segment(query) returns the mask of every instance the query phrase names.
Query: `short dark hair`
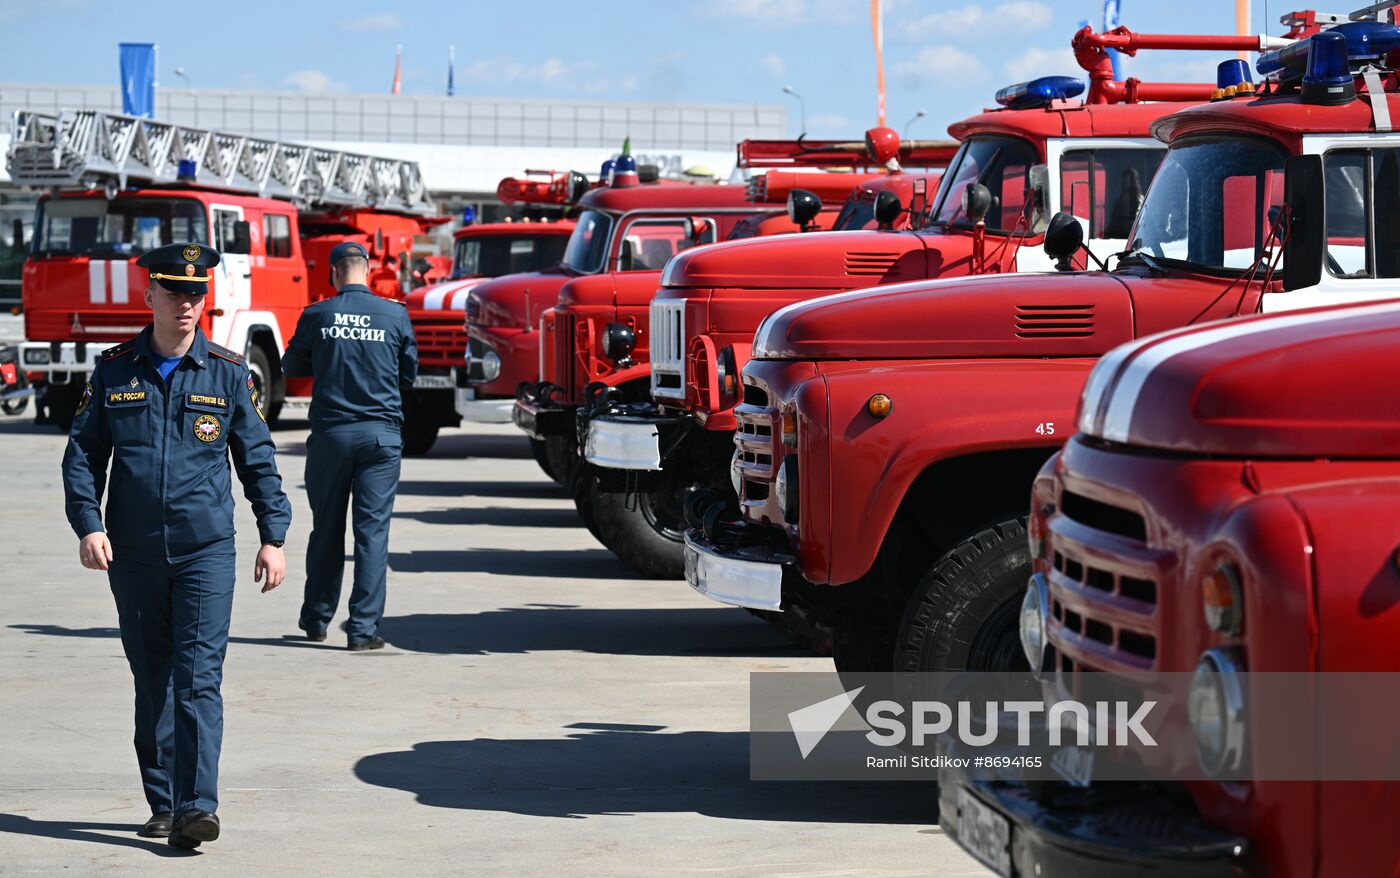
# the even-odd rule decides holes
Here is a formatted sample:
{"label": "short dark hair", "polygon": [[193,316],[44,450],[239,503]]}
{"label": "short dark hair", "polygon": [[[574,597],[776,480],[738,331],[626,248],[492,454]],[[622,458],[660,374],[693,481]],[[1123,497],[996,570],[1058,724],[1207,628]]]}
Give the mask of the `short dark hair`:
{"label": "short dark hair", "polygon": [[343,257],[335,262],[334,266],[340,276],[344,276],[350,272],[356,263],[363,265],[363,270],[367,275],[369,266],[367,258],[352,255]]}

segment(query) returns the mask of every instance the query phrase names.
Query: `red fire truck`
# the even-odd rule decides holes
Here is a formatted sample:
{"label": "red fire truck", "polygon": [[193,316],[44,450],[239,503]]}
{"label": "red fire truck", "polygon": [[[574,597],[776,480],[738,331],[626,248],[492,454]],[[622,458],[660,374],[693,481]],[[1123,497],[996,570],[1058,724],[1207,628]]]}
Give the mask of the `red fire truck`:
{"label": "red fire truck", "polygon": [[414,236],[436,222],[416,164],[189,127],[97,111],[62,114],[18,112],[6,167],[18,184],[55,188],[40,200],[22,282],[26,340],[20,350],[21,366],[42,385],[53,422],[67,429],[81,389],[101,350],[138,332],[150,318],[141,296],[146,278],[133,259],[154,246],[189,240],[210,244],[221,252],[201,326],[215,343],[244,352],[271,422],[286,404],[309,404],[310,380],[284,377],[279,358],[304,306],[332,294],[326,261],[331,247],[350,239],[366,246],[371,255],[371,283],[379,294],[402,300],[400,280],[407,269]]}
{"label": "red fire truck", "polygon": [[[760,330],[746,371],[734,462],[744,520],[715,516],[687,534],[687,576],[696,587],[728,602],[770,608],[790,599],[836,628],[834,656],[842,669],[984,669],[1020,664],[1015,622],[1028,566],[1022,492],[1064,438],[1084,377],[1099,355],[1122,342],[1161,330],[1227,317],[1393,294],[1390,266],[1366,219],[1387,203],[1392,139],[1388,117],[1397,105],[1393,75],[1373,74],[1372,99],[1322,103],[1302,70],[1310,53],[1339,51],[1341,71],[1327,87],[1349,92],[1354,68],[1385,62],[1387,25],[1360,20],[1261,56],[1270,76],[1256,99],[1241,61],[1221,65],[1221,100],[1173,114],[1153,127],[1169,147],[1134,228],[1131,248],[1110,272],[972,279],[848,293],[776,312]],[[1045,249],[1063,262],[1075,248],[1078,223],[1058,215],[1050,224]],[[1303,33],[1325,17],[1308,14],[1291,19]]]}
{"label": "red fire truck", "polygon": [[[735,503],[730,464],[742,371],[759,321],[776,309],[839,291],[929,278],[1048,269],[1052,265],[1038,249],[1052,205],[1083,219],[1091,250],[1102,258],[1126,248],[1128,233],[1164,149],[1147,131],[1151,122],[1186,105],[1142,100],[1207,101],[1212,87],[1114,82],[1106,47],[1199,48],[1198,39],[1084,32],[1075,36],[1075,55],[1092,80],[1085,103],[1069,102],[1084,84],[1068,77],[1047,77],[1004,89],[996,96],[1002,107],[956,123],[948,131],[963,142],[933,211],[926,196],[904,201],[919,228],[901,234],[823,235],[719,246],[683,255],[671,265],[652,305],[651,319],[673,341],[652,358],[651,403],[633,404],[601,396],[585,428],[584,453],[594,466],[595,492],[614,494],[607,517],[598,516],[603,542],[633,568],[652,575],[678,577],[683,571],[684,504],[719,497]],[[998,201],[978,225],[967,221],[962,197],[972,183],[987,187]],[[891,156],[898,143],[892,132],[876,130],[867,138],[872,151]],[[903,206],[888,199],[884,209],[897,212]]]}
{"label": "red fire truck", "polygon": [[[985,783],[946,771],[941,788],[943,826],[964,846],[1008,874],[1054,876],[1140,873],[1293,876],[1395,875],[1400,868],[1400,843],[1390,829],[1400,804],[1400,782],[1387,780],[1392,754],[1338,720],[1317,731],[1316,750],[1299,754],[1297,777],[1327,777],[1323,750],[1357,750],[1378,780],[1279,780],[1255,758],[1280,731],[1268,722],[1267,687],[1251,687],[1245,677],[1296,672],[1318,682],[1292,693],[1289,711],[1305,728],[1342,700],[1320,692],[1348,673],[1391,676],[1400,670],[1400,560],[1396,554],[1400,506],[1399,410],[1388,364],[1400,364],[1400,303],[1392,301],[1261,317],[1156,335],[1110,352],[1091,373],[1079,410],[1078,431],[1034,482],[1028,528],[1033,575],[1021,607],[1021,644],[1050,701],[1072,698],[1081,676],[1097,672],[1126,692],[1169,673],[1191,684],[1152,686],[1165,726],[1191,732],[1142,754],[1154,779],[1131,788],[1094,781],[1094,763],[1074,773],[1075,784]],[[1367,236],[1348,233],[1328,223],[1328,248],[1341,264],[1349,247],[1370,249]],[[1354,190],[1326,204],[1360,211],[1365,190]],[[1376,197],[1397,197],[1377,182]]]}
{"label": "red fire truck", "polygon": [[[559,265],[574,224],[559,207],[551,210],[532,207],[520,221],[467,224],[455,233],[455,247],[450,277],[442,282],[421,287],[408,294],[407,303],[418,344],[421,371],[412,391],[405,398],[404,448],[405,454],[424,454],[432,447],[442,426],[455,426],[461,422],[456,397],[459,386],[466,387],[464,358],[468,345],[466,326],[468,297],[484,280],[509,275],[553,270]],[[553,205],[535,193],[548,192],[561,175],[549,174],[547,180],[506,178],[498,188],[504,204]]]}

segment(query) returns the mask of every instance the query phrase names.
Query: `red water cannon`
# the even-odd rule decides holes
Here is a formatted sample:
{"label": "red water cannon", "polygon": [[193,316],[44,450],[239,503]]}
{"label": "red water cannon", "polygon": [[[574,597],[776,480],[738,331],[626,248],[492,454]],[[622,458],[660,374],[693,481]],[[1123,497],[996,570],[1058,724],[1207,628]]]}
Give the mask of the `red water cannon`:
{"label": "red water cannon", "polygon": [[1102,33],[1095,33],[1089,25],[1074,34],[1072,46],[1077,62],[1089,75],[1089,90],[1085,100],[1088,104],[1133,103],[1144,101],[1208,101],[1217,87],[1209,83],[1148,83],[1132,78],[1122,82],[1114,80],[1112,62],[1106,50],[1113,49],[1131,57],[1143,49],[1163,50],[1252,51],[1262,52],[1283,47],[1291,43],[1292,29],[1289,37],[1277,38],[1259,35],[1210,35],[1140,34],[1121,26]]}
{"label": "red water cannon", "polygon": [[[525,178],[506,177],[498,184],[497,196],[504,205],[519,203],[567,206],[576,203],[591,186],[584,174],[573,171],[564,172],[527,170]],[[537,179],[542,176],[546,179]]]}

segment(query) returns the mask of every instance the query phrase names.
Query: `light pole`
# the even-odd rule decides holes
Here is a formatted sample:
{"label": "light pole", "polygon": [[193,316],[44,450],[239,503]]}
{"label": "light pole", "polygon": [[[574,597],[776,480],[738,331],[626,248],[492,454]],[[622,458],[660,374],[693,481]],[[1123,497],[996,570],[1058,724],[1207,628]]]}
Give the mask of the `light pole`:
{"label": "light pole", "polygon": [[806,132],[805,99],[801,95],[789,85],[785,85],[781,91],[796,98],[799,103],[800,111],[800,134],[805,136]]}
{"label": "light pole", "polygon": [[187,88],[193,87],[184,67],[176,67],[173,74],[183,79]]}
{"label": "light pole", "polygon": [[927,115],[926,110],[918,110],[914,116],[910,118],[904,127],[904,137],[907,141],[909,133],[909,130],[915,122]]}

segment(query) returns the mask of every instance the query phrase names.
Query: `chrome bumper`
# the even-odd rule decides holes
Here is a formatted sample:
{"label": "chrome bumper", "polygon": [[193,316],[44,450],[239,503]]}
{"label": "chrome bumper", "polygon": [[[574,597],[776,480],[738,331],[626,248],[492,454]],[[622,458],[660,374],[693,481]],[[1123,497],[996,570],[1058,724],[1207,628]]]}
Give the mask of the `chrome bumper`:
{"label": "chrome bumper", "polygon": [[465,421],[480,423],[511,423],[514,398],[488,399],[476,399],[474,388],[457,386],[455,394],[455,411]]}
{"label": "chrome bumper", "polygon": [[696,591],[715,601],[734,606],[773,611],[781,611],[782,599],[783,563],[775,558],[758,560],[744,559],[716,546],[698,531],[693,529],[686,532],[684,549],[685,575],[688,582]]}
{"label": "chrome bumper", "polygon": [[661,471],[660,435],[657,423],[647,419],[603,416],[589,420],[583,453],[589,463],[605,468],[623,470]]}
{"label": "chrome bumper", "polygon": [[54,343],[25,341],[19,345],[18,368],[25,372],[58,373],[74,373],[85,374],[93,371],[103,352],[115,342],[70,342]]}

